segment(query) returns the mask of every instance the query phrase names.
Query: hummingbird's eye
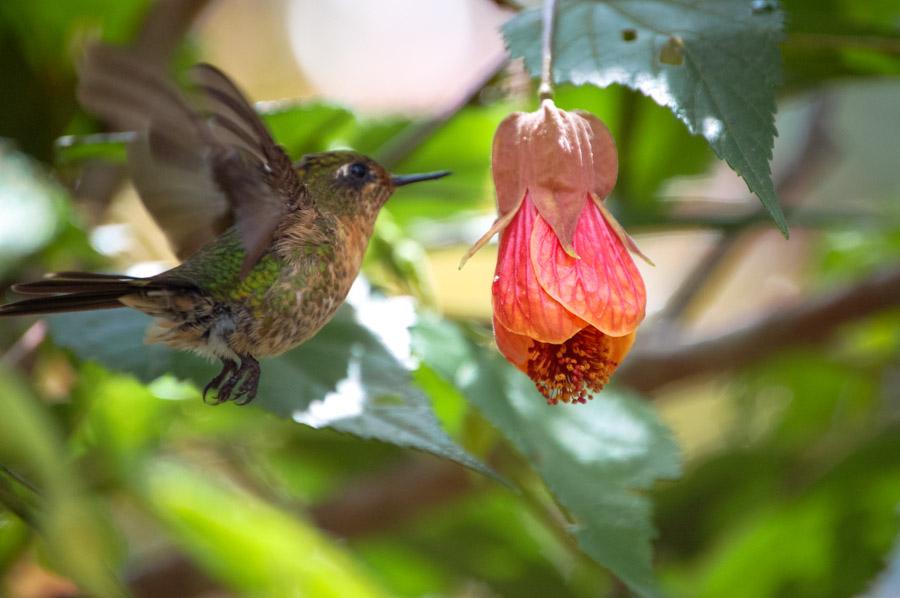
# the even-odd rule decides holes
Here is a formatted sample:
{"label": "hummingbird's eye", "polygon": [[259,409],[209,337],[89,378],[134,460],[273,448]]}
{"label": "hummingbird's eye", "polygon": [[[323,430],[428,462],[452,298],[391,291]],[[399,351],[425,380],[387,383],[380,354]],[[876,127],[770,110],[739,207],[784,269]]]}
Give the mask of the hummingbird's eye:
{"label": "hummingbird's eye", "polygon": [[365,164],[357,162],[352,164],[349,168],[349,174],[353,177],[357,179],[362,179],[366,177],[369,173],[369,169]]}

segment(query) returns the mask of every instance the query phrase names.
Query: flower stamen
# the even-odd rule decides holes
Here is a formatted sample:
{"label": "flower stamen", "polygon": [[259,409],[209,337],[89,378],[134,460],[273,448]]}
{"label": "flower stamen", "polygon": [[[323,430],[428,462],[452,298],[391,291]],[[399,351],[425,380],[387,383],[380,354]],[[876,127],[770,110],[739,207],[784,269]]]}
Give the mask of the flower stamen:
{"label": "flower stamen", "polygon": [[534,341],[528,351],[527,373],[549,404],[566,403],[585,403],[591,398],[592,393],[599,392],[609,380],[619,363],[611,358],[612,350],[610,337],[591,326],[587,326],[562,344],[553,344]]}

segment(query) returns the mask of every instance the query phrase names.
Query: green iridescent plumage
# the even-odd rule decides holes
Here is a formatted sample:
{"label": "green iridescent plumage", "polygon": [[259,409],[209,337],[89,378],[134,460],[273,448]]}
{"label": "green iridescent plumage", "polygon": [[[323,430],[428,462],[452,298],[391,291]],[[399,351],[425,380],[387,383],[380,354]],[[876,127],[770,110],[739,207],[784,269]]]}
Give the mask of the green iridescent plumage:
{"label": "green iridescent plumage", "polygon": [[241,277],[241,270],[246,254],[236,229],[230,229],[217,240],[203,248],[187,262],[170,272],[172,276],[182,277],[207,291],[214,299],[222,301],[234,301],[259,302],[264,294],[277,281],[282,265],[273,254],[265,254],[245,276]]}

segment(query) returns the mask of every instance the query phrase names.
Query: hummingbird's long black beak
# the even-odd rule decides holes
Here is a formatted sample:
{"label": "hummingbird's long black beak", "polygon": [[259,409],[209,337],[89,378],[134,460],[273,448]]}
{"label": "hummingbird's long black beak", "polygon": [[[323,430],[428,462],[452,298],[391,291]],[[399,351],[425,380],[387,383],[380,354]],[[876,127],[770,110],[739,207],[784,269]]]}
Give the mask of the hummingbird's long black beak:
{"label": "hummingbird's long black beak", "polygon": [[421,174],[401,175],[392,175],[391,180],[393,185],[396,187],[407,185],[413,183],[430,180],[438,179],[450,175],[451,171],[438,171],[434,172]]}

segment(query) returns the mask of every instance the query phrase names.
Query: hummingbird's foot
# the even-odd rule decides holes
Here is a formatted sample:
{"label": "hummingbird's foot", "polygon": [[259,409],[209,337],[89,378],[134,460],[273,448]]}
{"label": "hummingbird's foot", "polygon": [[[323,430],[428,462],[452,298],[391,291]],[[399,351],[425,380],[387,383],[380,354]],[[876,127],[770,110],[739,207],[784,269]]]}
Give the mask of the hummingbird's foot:
{"label": "hummingbird's foot", "polygon": [[235,377],[243,377],[243,381],[238,389],[237,395],[234,400],[237,405],[245,405],[251,402],[257,395],[260,372],[259,362],[253,357],[249,355],[241,356],[241,366]]}
{"label": "hummingbird's foot", "polygon": [[230,370],[229,374],[217,388],[216,396],[213,404],[221,404],[232,400],[232,394],[234,390],[241,378],[242,371],[242,367],[238,366],[236,362],[232,362],[233,364]]}
{"label": "hummingbird's foot", "polygon": [[[213,405],[219,404],[228,400],[228,393],[223,393],[227,384],[223,385],[223,381],[230,380],[238,369],[238,363],[232,360],[223,360],[223,367],[219,374],[217,375],[204,387],[202,396],[205,403]],[[208,398],[208,394],[211,389],[217,391],[212,398]]]}
{"label": "hummingbird's foot", "polygon": [[[223,360],[223,367],[219,374],[208,383],[203,391],[203,399],[206,404],[216,405],[233,400],[238,405],[245,405],[249,403],[256,397],[260,375],[260,369],[259,362],[253,357],[249,355],[242,355],[239,362],[232,360]],[[211,390],[216,392],[210,399],[208,395]]]}

